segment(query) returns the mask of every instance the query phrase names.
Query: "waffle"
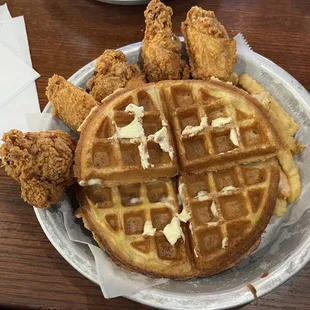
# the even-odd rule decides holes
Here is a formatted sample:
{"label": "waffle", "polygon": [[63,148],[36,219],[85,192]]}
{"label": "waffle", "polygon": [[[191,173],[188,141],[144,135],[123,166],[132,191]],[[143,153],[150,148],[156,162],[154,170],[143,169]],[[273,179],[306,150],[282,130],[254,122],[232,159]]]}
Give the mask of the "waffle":
{"label": "waffle", "polygon": [[171,130],[164,113],[162,103],[158,99],[158,89],[153,85],[153,87],[143,87],[133,91],[122,90],[113,94],[103,101],[103,106],[93,110],[80,127],[81,135],[76,151],[75,169],[80,185],[88,185],[96,183],[109,186],[114,186],[146,181],[161,177],[171,177],[176,175],[178,171]]}
{"label": "waffle", "polygon": [[266,159],[276,155],[277,151],[281,146],[279,137],[258,102],[246,93],[227,83],[216,81],[205,82],[197,81],[182,81],[167,84],[163,83],[163,92],[174,134],[175,141],[178,151],[180,170],[185,173],[204,170],[214,171],[240,163],[248,163]]}
{"label": "waffle", "polygon": [[[277,196],[279,176],[279,167],[276,159],[270,159],[264,162],[241,165],[219,171],[181,176],[179,182],[179,192],[184,208],[190,216],[189,222],[182,224],[184,240],[181,236],[173,246],[167,240],[163,233],[167,224],[181,211],[178,204],[177,189],[172,180],[164,179],[146,183],[106,188],[98,185],[79,188],[78,195],[80,206],[76,213],[77,217],[82,218],[86,228],[91,230],[96,241],[111,257],[114,262],[123,267],[153,277],[164,277],[172,279],[186,279],[197,276],[208,276],[232,267],[252,252],[260,242],[260,237],[271,217]],[[143,235],[147,220],[151,228],[156,228],[152,235]]]}
{"label": "waffle", "polygon": [[[84,122],[81,127],[81,135],[76,152],[76,174],[81,185],[87,185],[99,182],[103,185],[114,186],[148,181],[161,177],[171,177],[177,174],[179,168],[182,174],[206,170],[211,171],[230,167],[236,164],[254,162],[275,156],[282,143],[259,103],[245,92],[231,85],[218,81],[205,82],[201,81],[164,81],[156,84],[152,83],[130,91],[122,90],[110,96],[104,101],[102,106],[96,108]],[[133,138],[127,135],[119,135],[120,131],[128,132],[128,126],[136,125],[143,126],[144,134]],[[165,128],[170,150],[164,150],[153,136]],[[143,107],[143,115],[138,119],[129,111],[138,107]],[[141,155],[141,147],[145,153]],[[174,149],[173,137],[176,145]],[[176,159],[178,154],[178,164]]]}

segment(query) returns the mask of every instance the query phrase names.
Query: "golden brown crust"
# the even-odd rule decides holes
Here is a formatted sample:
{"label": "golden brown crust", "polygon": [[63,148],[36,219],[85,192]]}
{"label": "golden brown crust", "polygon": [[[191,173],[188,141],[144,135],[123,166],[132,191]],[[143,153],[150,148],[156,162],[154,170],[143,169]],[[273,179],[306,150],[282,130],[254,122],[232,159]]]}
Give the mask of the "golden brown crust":
{"label": "golden brown crust", "polygon": [[23,133],[17,130],[12,130],[2,136],[4,143],[0,148],[0,152],[3,166],[7,174],[16,180],[21,183],[22,197],[28,204],[41,208],[45,208],[59,201],[66,188],[70,186],[74,181],[73,174],[73,161],[76,142],[69,134],[61,131],[44,131],[36,133]]}
{"label": "golden brown crust", "polygon": [[184,36],[191,69],[192,76],[196,79],[207,79],[213,76],[224,80],[228,80],[233,69],[236,59],[236,42],[232,39],[230,39],[224,27],[216,18],[214,12],[210,11],[206,11],[196,6],[194,6],[188,11],[186,20],[182,24],[182,32]]}
{"label": "golden brown crust", "polygon": [[50,101],[54,115],[59,118],[63,120],[71,129],[76,131],[82,123],[89,113],[93,107],[100,105],[92,96],[87,93],[82,89],[75,86],[66,80],[62,77],[55,74],[52,78],[49,79],[48,85],[46,91],[46,96]]}
{"label": "golden brown crust", "polygon": [[[179,40],[172,32],[172,27],[171,18],[173,14],[171,7],[166,6],[158,0],[152,0],[148,5],[144,13],[146,26],[142,49],[142,55],[144,62],[144,68],[149,82],[155,82],[163,80],[176,80],[182,78],[182,73],[185,68],[185,63],[181,58],[180,49],[181,51],[181,44]],[[184,74],[186,77],[186,70]]]}
{"label": "golden brown crust", "polygon": [[141,71],[138,65],[128,64],[126,62],[126,56],[120,51],[107,49],[96,61],[95,68],[95,74],[87,83],[87,87],[91,94],[96,100],[100,102],[106,97],[111,94],[118,89],[126,87],[126,88],[131,89],[140,86],[146,82],[145,78],[145,74]]}

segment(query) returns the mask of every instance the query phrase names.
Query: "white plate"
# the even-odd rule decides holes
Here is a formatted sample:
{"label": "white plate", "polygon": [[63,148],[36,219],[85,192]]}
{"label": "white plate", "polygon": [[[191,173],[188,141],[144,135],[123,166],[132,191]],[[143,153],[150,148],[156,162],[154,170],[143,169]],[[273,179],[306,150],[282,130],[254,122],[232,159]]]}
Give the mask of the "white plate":
{"label": "white plate", "polygon": [[[281,230],[277,239],[268,249],[264,248],[257,251],[234,268],[211,277],[180,282],[176,281],[170,281],[166,284],[142,291],[128,298],[141,303],[158,308],[167,309],[222,309],[239,306],[253,301],[253,296],[247,288],[246,284],[250,283],[254,285],[258,292],[259,297],[271,291],[286,281],[302,268],[310,259],[310,212],[306,211],[300,220],[295,224]],[[98,283],[94,259],[88,246],[70,241],[65,230],[62,215],[57,209],[57,205],[49,209],[35,209],[36,215],[47,237],[61,255],[78,271],[93,282]],[[294,78],[275,64],[263,57],[256,54],[260,64],[259,70],[263,70],[265,82],[276,87],[282,95],[290,101],[290,112],[299,117],[308,127],[310,124],[310,112],[308,104],[310,103],[310,94]],[[69,81],[76,85],[84,87],[86,82],[93,74],[95,60],[74,74]],[[140,56],[141,43],[136,43],[121,48],[130,63],[136,63],[140,61]],[[266,270],[270,275],[264,278],[259,277]],[[50,105],[46,105],[44,112],[50,112]],[[294,208],[298,208],[298,203]]]}

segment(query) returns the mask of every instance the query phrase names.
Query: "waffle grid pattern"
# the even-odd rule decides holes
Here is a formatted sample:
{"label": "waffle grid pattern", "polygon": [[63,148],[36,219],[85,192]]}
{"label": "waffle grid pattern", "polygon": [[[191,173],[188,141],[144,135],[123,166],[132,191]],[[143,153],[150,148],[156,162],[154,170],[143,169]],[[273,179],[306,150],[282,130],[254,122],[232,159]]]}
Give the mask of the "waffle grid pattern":
{"label": "waffle grid pattern", "polygon": [[[96,115],[96,119],[93,123],[92,133],[89,133],[81,154],[85,159],[78,168],[80,176],[79,179],[85,180],[94,179],[102,179],[104,185],[114,186],[124,182],[128,184],[141,181],[147,181],[159,177],[173,177],[177,172],[176,155],[171,159],[169,153],[162,150],[159,144],[149,137],[164,127],[167,128],[169,142],[173,149],[173,142],[170,127],[165,117],[161,102],[158,97],[158,91],[155,87],[151,89],[125,95],[116,105],[108,106],[106,110]],[[118,138],[117,131],[130,124],[136,117],[133,113],[124,111],[129,104],[144,108],[143,115],[139,120],[142,125],[145,135],[133,138]],[[148,167],[144,169],[142,164],[148,161]],[[145,153],[145,157],[141,156],[141,153]]]}
{"label": "waffle grid pattern", "polygon": [[[178,259],[178,248],[180,244],[176,246],[171,246],[162,233],[165,226],[170,223],[173,216],[179,212],[179,208],[175,191],[175,187],[171,180],[162,180],[148,183],[137,184],[108,188],[103,188],[100,186],[87,187],[83,189],[89,204],[93,205],[96,215],[100,222],[105,222],[104,226],[108,228],[113,235],[124,235],[132,247],[136,250],[145,254],[153,256],[153,259]],[[154,237],[142,237],[145,221],[151,221],[153,227],[157,230]]]}
{"label": "waffle grid pattern", "polygon": [[[115,137],[116,131],[116,127],[121,128],[130,124],[134,119],[134,115],[125,111],[126,106],[132,103],[140,107],[144,107],[144,115],[142,119],[142,123],[146,138],[150,135],[154,134],[162,128],[162,120],[166,120],[164,114],[154,105],[155,99],[151,99],[151,95],[144,91],[142,91],[135,95],[128,97],[122,102],[114,108],[112,114],[106,117],[97,132],[94,147],[94,157],[93,161],[94,165],[97,169],[117,167],[118,171],[122,167],[126,168],[132,166],[141,167],[141,159],[139,153],[139,145],[143,142],[141,138],[126,138],[118,139]],[[146,151],[150,157],[150,164],[158,166],[159,165],[171,165],[171,161],[168,154],[160,149],[159,145],[152,141],[148,141]]]}
{"label": "waffle grid pattern", "polygon": [[[192,216],[190,223],[190,236],[192,247],[196,249],[196,260],[199,260],[200,253],[203,256],[209,253],[214,253],[229,245],[231,241],[236,242],[235,229],[236,225],[242,227],[242,233],[236,238],[241,238],[247,231],[247,229],[251,229],[257,220],[257,216],[262,212],[261,208],[264,206],[267,198],[267,187],[270,182],[272,170],[265,169],[264,164],[260,164],[260,168],[254,165],[244,166],[237,166],[230,169],[181,177],[180,181],[181,185],[181,196],[184,204],[183,206]],[[216,213],[210,208],[215,201]],[[235,187],[226,191],[224,190],[228,186]],[[199,197],[198,192],[202,192],[205,194]]]}
{"label": "waffle grid pattern", "polygon": [[[204,166],[210,171],[217,170],[219,162],[225,158],[228,162],[230,157],[232,163],[236,161],[236,155],[240,157],[243,161],[247,158],[258,156],[261,154],[273,154],[276,149],[276,142],[269,133],[268,135],[269,127],[265,120],[255,113],[254,109],[241,99],[237,101],[227,95],[224,97],[220,94],[211,94],[204,89],[200,88],[194,84],[191,86],[177,85],[165,89],[168,106],[173,129],[181,165],[185,172],[191,172],[197,165]],[[207,122],[208,126],[203,127],[195,134],[182,134],[183,130],[188,126],[196,127],[201,125],[204,117],[207,117]],[[218,127],[212,126],[212,121],[220,118],[231,118],[230,122]],[[238,146],[234,144],[230,137],[231,130],[235,130],[238,142]]]}

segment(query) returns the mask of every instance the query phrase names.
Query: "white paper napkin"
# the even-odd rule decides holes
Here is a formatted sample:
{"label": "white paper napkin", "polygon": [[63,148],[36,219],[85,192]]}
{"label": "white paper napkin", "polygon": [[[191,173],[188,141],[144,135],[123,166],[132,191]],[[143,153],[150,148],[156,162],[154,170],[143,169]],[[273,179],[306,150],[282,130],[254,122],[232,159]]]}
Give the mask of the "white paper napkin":
{"label": "white paper napkin", "polygon": [[0,20],[3,20],[11,18],[11,16],[8,10],[7,5],[8,4],[3,4],[5,5],[1,5],[0,8]]}
{"label": "white paper napkin", "polygon": [[[24,114],[29,113],[40,113],[40,108],[37,93],[35,82],[33,81],[15,96],[0,107],[0,139],[4,132],[8,131],[13,128],[23,131],[28,131],[29,129],[26,122]],[[5,3],[5,5],[0,6],[0,42],[8,48],[9,48],[11,52],[20,57],[27,65],[32,66],[26,29],[23,16],[12,18]]]}
{"label": "white paper napkin", "polygon": [[23,15],[18,17],[12,18],[0,21],[0,42],[8,48],[12,52],[17,56],[22,59],[25,63],[32,67],[31,59],[30,54],[25,24]]}
{"label": "white paper napkin", "polygon": [[19,92],[27,86],[31,84],[35,79],[39,77],[39,74],[17,56],[13,53],[4,45],[0,43],[0,69],[1,67],[0,76],[0,86],[1,84],[0,93],[0,107],[13,97]]}

